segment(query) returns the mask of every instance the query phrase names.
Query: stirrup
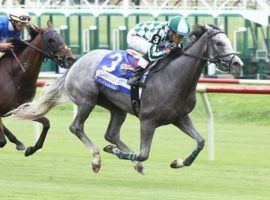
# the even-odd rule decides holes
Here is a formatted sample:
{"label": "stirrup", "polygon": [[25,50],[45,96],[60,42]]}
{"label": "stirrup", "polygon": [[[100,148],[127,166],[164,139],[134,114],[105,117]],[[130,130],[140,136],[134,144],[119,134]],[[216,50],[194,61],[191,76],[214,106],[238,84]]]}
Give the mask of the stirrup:
{"label": "stirrup", "polygon": [[136,85],[138,81],[138,78],[140,77],[132,77],[128,79],[127,82],[128,85]]}
{"label": "stirrup", "polygon": [[140,87],[145,87],[145,83],[143,83],[140,79],[140,77],[133,77],[129,79],[128,78],[127,84],[133,86],[131,85],[136,85]]}

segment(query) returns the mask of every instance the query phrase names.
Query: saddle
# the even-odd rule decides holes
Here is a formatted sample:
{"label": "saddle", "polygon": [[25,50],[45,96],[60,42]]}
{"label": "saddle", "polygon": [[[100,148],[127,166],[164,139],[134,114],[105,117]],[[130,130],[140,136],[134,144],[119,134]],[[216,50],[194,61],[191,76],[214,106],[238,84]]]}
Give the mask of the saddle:
{"label": "saddle", "polygon": [[[127,81],[131,76],[138,63],[139,60],[142,55],[134,50],[129,49],[126,51],[122,51],[118,50],[110,53],[105,56],[98,65],[96,75],[95,77],[96,81],[105,86],[114,90],[129,94],[131,97],[131,101],[134,112],[136,116],[138,116],[140,103],[140,91],[143,91],[137,86],[128,86]],[[141,81],[145,81],[148,76],[144,74]]]}

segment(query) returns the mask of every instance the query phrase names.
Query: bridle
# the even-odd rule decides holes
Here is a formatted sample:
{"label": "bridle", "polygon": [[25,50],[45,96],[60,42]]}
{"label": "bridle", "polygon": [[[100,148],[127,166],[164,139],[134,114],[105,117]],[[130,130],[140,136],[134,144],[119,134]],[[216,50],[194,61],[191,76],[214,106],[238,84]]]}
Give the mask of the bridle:
{"label": "bridle", "polygon": [[[54,53],[60,50],[65,47],[61,47],[64,43],[64,41],[58,32],[52,29],[46,29],[41,36],[41,39],[43,43],[43,49],[40,48],[36,46],[31,43],[24,41],[26,45],[27,45],[40,52],[45,55],[45,58],[51,59],[55,62],[62,67],[61,65],[62,65],[64,58],[61,57],[57,55]],[[49,44],[49,40],[52,38],[56,38],[58,39],[53,42],[55,43]]]}
{"label": "bridle", "polygon": [[[63,40],[57,32],[55,31],[58,40],[57,40],[53,46],[51,46],[47,43],[49,43],[49,38],[48,34],[50,34],[49,30],[46,35],[46,33],[41,35],[42,43],[43,41],[44,47],[42,48],[40,48],[27,41],[22,41],[23,43],[32,48],[38,51],[44,55],[45,57],[45,58],[53,60],[56,64],[64,68],[65,68],[64,65],[63,60],[64,62],[64,58],[54,54],[56,52],[66,47],[61,47],[64,42]],[[27,71],[25,69],[15,54],[13,50],[11,50],[12,53],[19,65],[23,72]]]}
{"label": "bridle", "polygon": [[[213,52],[215,52],[215,53],[213,57],[203,56],[197,56],[190,54],[184,53],[184,52],[180,54],[183,55],[206,61],[209,63],[213,63],[220,67],[220,71],[221,70],[224,72],[230,72],[231,70],[231,65],[233,60],[236,55],[236,53],[234,52],[226,54],[219,55],[217,52],[217,48],[216,50],[213,40],[213,37],[218,34],[225,34],[225,32],[221,31],[219,31],[211,35],[210,34],[208,31],[208,38],[206,54],[209,54],[209,46],[211,45]],[[227,65],[223,58],[233,55],[230,60],[229,65]]]}
{"label": "bridle", "polygon": [[[211,46],[214,53],[215,53],[213,57],[214,58],[209,58],[209,62],[211,63],[215,63],[218,67],[219,65],[219,69],[225,72],[230,72],[231,70],[231,65],[233,60],[236,55],[236,53],[234,52],[226,54],[220,55],[217,52],[217,50],[215,46],[212,38],[216,35],[221,33],[224,34],[226,34],[222,31],[220,31],[213,34],[208,37],[209,38],[207,47],[208,49],[209,44],[209,42]],[[232,55],[228,66],[226,66],[226,62],[224,62],[223,58],[230,56]],[[208,53],[208,50],[207,51]]]}

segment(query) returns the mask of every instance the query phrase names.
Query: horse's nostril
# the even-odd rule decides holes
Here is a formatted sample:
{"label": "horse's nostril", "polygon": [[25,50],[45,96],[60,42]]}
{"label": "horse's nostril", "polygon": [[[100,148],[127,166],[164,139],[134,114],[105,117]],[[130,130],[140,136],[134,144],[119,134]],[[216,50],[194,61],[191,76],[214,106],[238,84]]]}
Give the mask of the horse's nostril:
{"label": "horse's nostril", "polygon": [[243,63],[237,62],[233,62],[233,66],[242,67],[243,65]]}
{"label": "horse's nostril", "polygon": [[72,63],[74,63],[76,60],[76,58],[72,57],[68,57],[66,58],[67,62]]}
{"label": "horse's nostril", "polygon": [[55,55],[54,58],[54,59],[59,60],[60,56],[59,55]]}

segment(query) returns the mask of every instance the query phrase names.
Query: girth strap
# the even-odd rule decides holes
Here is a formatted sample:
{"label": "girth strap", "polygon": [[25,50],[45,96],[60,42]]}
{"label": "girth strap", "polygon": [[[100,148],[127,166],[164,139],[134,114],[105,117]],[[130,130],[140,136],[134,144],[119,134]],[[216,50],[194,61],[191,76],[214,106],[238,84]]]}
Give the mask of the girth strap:
{"label": "girth strap", "polygon": [[140,107],[139,89],[139,86],[137,85],[131,85],[131,102],[132,108],[134,112],[135,116],[139,117]]}

